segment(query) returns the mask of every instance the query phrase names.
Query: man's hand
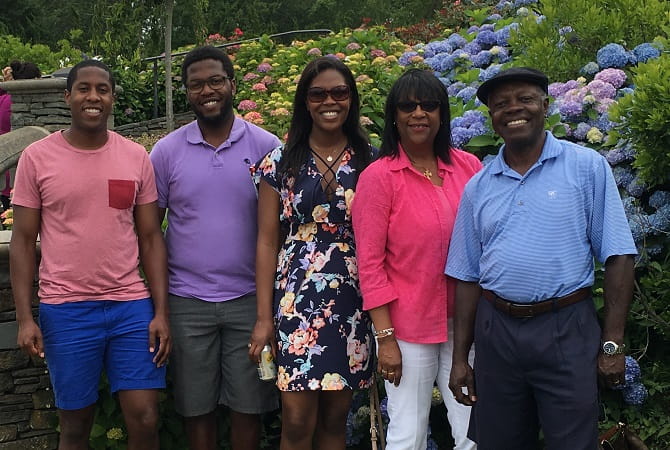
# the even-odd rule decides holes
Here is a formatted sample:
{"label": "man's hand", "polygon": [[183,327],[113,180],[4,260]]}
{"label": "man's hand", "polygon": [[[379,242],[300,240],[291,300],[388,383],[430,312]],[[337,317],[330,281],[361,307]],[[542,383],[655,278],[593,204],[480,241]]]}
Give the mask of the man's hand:
{"label": "man's hand", "polygon": [[169,326],[167,317],[158,314],[150,323],[149,328],[149,350],[152,354],[156,349],[156,343],[158,343],[158,348],[152,362],[156,363],[157,367],[162,367],[167,361],[167,359],[171,351],[172,345]]}
{"label": "man's hand", "polygon": [[[453,362],[451,372],[450,374],[449,387],[458,402],[467,406],[472,406],[477,401],[474,380],[474,373],[472,367],[466,362],[461,363]],[[464,393],[462,388],[466,388],[466,392]]]}
{"label": "man's hand", "polygon": [[274,322],[271,319],[263,320],[258,319],[252,332],[249,345],[249,358],[252,362],[257,363],[260,361],[260,355],[264,346],[268,344],[271,345],[273,357],[276,357],[277,348],[276,347]]}
{"label": "man's hand", "polygon": [[612,388],[620,388],[625,382],[625,355],[621,354],[613,355],[606,355],[601,352],[598,356],[598,371],[602,385]]}
{"label": "man's hand", "polygon": [[40,329],[34,320],[30,320],[25,322],[19,322],[17,341],[18,346],[26,353],[32,356],[38,356],[44,359],[44,351],[42,334]]}

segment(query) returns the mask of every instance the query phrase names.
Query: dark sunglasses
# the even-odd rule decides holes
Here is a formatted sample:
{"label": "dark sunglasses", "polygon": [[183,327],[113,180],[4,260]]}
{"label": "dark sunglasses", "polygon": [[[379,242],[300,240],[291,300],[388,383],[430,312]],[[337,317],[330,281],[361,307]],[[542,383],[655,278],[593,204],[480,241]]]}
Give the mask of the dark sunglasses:
{"label": "dark sunglasses", "polygon": [[410,113],[415,111],[418,105],[422,110],[426,112],[430,112],[434,111],[440,107],[440,101],[430,100],[427,100],[419,102],[411,101],[399,102],[396,107],[401,111],[405,113]]}
{"label": "dark sunglasses", "polygon": [[226,76],[215,76],[205,80],[195,80],[191,81],[186,84],[186,88],[189,92],[193,93],[197,93],[201,92],[204,88],[206,83],[211,89],[216,90],[222,89],[229,78]]}
{"label": "dark sunglasses", "polygon": [[334,101],[343,101],[348,99],[350,95],[350,90],[349,86],[345,85],[340,85],[334,87],[330,89],[326,89],[319,87],[313,87],[308,89],[307,93],[307,97],[309,101],[316,103],[325,101],[329,95]]}

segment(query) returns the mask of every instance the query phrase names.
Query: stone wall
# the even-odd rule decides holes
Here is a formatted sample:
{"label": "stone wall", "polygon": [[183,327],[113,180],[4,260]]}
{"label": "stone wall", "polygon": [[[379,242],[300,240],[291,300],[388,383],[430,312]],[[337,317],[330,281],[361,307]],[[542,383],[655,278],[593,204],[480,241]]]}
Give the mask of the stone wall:
{"label": "stone wall", "polygon": [[[122,125],[114,128],[116,132],[127,137],[136,137],[145,134],[166,134],[166,121],[165,117],[134,123]],[[196,118],[192,112],[188,112],[175,115],[175,129],[192,121]]]}
{"label": "stone wall", "polygon": [[[57,419],[54,398],[44,360],[37,357],[30,357],[16,347],[16,334],[15,309],[9,279],[9,239],[12,233],[8,231],[0,231],[0,450],[11,450],[40,449],[49,450],[56,449],[58,436],[56,430]],[[33,296],[33,316],[37,315],[38,302],[36,292]]]}

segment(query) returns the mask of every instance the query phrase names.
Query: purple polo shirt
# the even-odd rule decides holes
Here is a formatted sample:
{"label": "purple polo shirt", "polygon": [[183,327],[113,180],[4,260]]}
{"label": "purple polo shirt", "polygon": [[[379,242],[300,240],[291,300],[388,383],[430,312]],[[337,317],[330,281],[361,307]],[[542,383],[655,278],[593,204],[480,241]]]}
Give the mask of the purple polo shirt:
{"label": "purple polo shirt", "polygon": [[215,302],[233,299],[255,291],[255,252],[257,233],[257,194],[248,168],[280,143],[279,139],[272,134],[239,118],[235,118],[229,138],[216,149],[205,141],[196,121],[179,128],[157,142],[150,155],[155,170],[159,207],[168,209],[168,227],[165,234],[168,253],[169,292],[175,295]]}

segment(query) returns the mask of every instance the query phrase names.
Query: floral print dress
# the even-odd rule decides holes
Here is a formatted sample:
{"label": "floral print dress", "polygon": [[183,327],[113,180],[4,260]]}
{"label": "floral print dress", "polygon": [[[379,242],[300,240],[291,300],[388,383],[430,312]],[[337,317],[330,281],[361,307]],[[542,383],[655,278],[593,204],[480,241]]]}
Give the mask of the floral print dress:
{"label": "floral print dress", "polygon": [[281,202],[280,223],[288,234],[278,256],[278,267],[275,281],[274,314],[278,346],[277,364],[278,368],[277,386],[282,391],[362,389],[371,385],[373,342],[369,316],[362,309],[350,208],[354,194],[356,171],[350,164],[353,151],[349,146],[343,151],[338,168],[334,168],[336,188],[330,202],[321,185],[322,176],[311,153],[307,164],[302,166],[297,177],[277,174],[283,151],[281,147],[267,154],[255,171],[256,181],[264,180],[279,193]]}

